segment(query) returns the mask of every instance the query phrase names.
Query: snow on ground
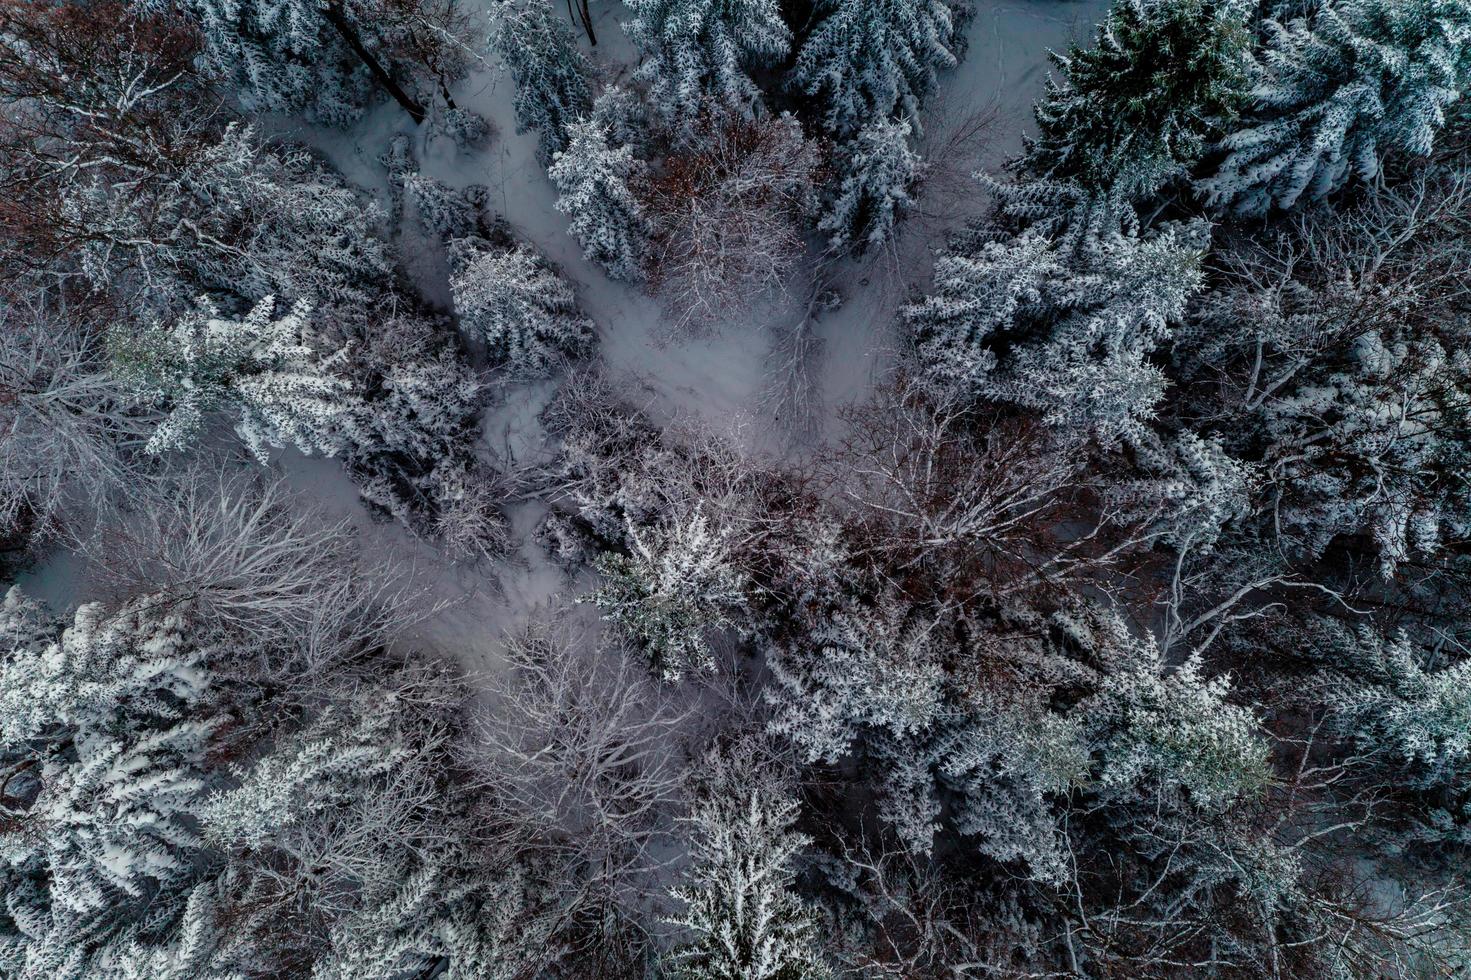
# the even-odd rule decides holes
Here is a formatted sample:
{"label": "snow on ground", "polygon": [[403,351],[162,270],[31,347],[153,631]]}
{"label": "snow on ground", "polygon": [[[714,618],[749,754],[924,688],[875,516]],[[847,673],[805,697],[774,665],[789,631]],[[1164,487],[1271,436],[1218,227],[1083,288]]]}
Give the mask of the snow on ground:
{"label": "snow on ground", "polygon": [[[793,321],[807,305],[807,283],[795,282],[789,296],[756,299],[740,320],[704,337],[672,341],[659,304],[636,290],[611,281],[583,258],[563,216],[554,210],[555,191],[535,158],[536,134],[517,134],[511,108],[512,81],[490,57],[452,92],[458,103],[488,118],[497,132],[486,146],[467,155],[428,125],[416,131],[399,106],[385,102],[348,131],[316,130],[278,120],[261,123],[270,132],[314,146],[350,180],[387,201],[387,172],[378,159],[399,132],[410,136],[422,172],[458,188],[478,183],[490,188],[489,206],[574,282],[581,305],[598,326],[603,361],[633,401],[659,419],[696,418],[753,451],[806,453],[811,445],[791,445],[761,406],[774,325]],[[828,269],[828,283],[843,295],[843,305],[816,320],[821,352],[817,375],[826,418],[818,431],[834,436],[833,410],[861,399],[890,361],[895,311],[909,289],[927,284],[932,249],[982,203],[960,176],[979,167],[994,167],[1016,150],[1047,71],[1045,52],[1087,37],[1109,0],[978,0],[965,59],[943,77],[924,124],[930,143],[937,146],[978,112],[990,117],[981,142],[947,162],[951,178],[944,197],[923,208],[931,218],[912,222],[896,254]],[[588,582],[569,582],[530,540],[543,508],[516,504],[509,513],[521,544],[518,555],[495,565],[451,562],[401,527],[369,515],[338,464],[287,451],[276,462],[305,500],[333,519],[348,518],[361,532],[366,559],[409,565],[433,598],[451,605],[404,640],[458,658],[471,675],[494,668],[504,631],[559,594],[587,592]],[[510,385],[484,416],[485,452],[525,459],[542,442],[537,417],[550,385]],[[636,55],[618,23],[629,15],[619,2],[592,3],[599,46],[585,49],[608,82],[625,78]],[[27,589],[60,611],[90,596],[77,558],[61,552],[21,579]],[[432,300],[448,305],[442,258],[430,247],[406,237],[404,264],[427,279],[419,288]]]}

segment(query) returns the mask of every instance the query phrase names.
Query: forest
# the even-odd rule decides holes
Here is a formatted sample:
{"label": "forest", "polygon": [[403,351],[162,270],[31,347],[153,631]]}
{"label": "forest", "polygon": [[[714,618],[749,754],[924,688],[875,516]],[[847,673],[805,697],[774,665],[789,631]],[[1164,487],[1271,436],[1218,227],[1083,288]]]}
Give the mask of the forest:
{"label": "forest", "polygon": [[0,0],[0,980],[1149,980],[1172,977],[1403,980],[1471,977],[1471,99],[1471,0]]}

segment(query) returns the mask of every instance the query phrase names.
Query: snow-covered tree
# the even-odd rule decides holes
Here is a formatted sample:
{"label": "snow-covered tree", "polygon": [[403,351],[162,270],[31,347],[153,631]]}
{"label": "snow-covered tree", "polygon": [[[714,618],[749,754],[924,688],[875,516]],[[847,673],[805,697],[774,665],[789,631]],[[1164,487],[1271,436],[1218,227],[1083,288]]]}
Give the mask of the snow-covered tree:
{"label": "snow-covered tree", "polygon": [[206,841],[231,856],[242,872],[270,887],[261,896],[262,904],[284,918],[303,912],[335,918],[361,909],[362,895],[391,895],[410,873],[414,840],[447,820],[443,795],[436,787],[436,748],[445,735],[415,702],[435,695],[434,687],[404,691],[368,684],[318,710],[313,718],[253,765],[235,767],[233,785],[210,796],[197,807],[201,834]]}
{"label": "snow-covered tree", "polygon": [[1386,153],[1429,155],[1449,111],[1471,80],[1471,61],[1465,41],[1471,29],[1471,5],[1461,0],[1330,0],[1293,19],[1266,21],[1266,45],[1258,57],[1252,109],[1220,143],[1226,155],[1216,172],[1199,183],[1210,202],[1253,215],[1321,198],[1353,183],[1377,178]]}
{"label": "snow-covered tree", "polygon": [[671,515],[657,528],[641,528],[631,524],[626,528],[630,554],[607,552],[595,564],[606,580],[602,587],[588,597],[619,630],[644,649],[654,669],[667,680],[677,680],[687,672],[700,672],[714,669],[714,658],[706,637],[707,631],[733,625],[733,615],[741,608],[743,577],[734,564],[730,531],[715,526],[698,507],[691,514]]}
{"label": "snow-covered tree", "polygon": [[523,868],[483,869],[451,850],[447,853],[431,853],[427,864],[366,898],[360,909],[336,922],[329,937],[331,951],[313,964],[311,980],[357,980],[369,977],[392,977],[426,970],[449,980],[516,980],[555,958],[557,950],[549,942],[547,926],[532,916],[533,888]]}
{"label": "snow-covered tree", "polygon": [[199,22],[211,68],[240,87],[248,108],[262,112],[285,112],[306,108],[325,123],[343,126],[355,120],[371,99],[375,85],[395,99],[420,124],[427,112],[415,90],[416,81],[447,95],[446,83],[465,71],[468,23],[453,1],[440,0],[187,0],[179,5]]}
{"label": "snow-covered tree", "polygon": [[1079,707],[1103,766],[1096,779],[1102,793],[1132,792],[1134,787],[1147,781],[1180,786],[1189,792],[1192,804],[1205,808],[1220,808],[1261,790],[1269,781],[1268,746],[1251,711],[1226,700],[1231,688],[1225,676],[1207,677],[1198,655],[1173,668],[1165,666],[1154,643],[1124,638],[1125,627],[1118,623],[1112,659],[1097,695]]}
{"label": "snow-covered tree", "polygon": [[461,192],[434,178],[417,173],[404,176],[402,185],[405,198],[412,204],[423,227],[429,232],[454,238],[460,238],[475,233],[478,219],[478,208]]}
{"label": "snow-covered tree", "polygon": [[930,729],[942,714],[943,677],[942,659],[948,648],[939,623],[912,620],[902,603],[888,602],[876,607],[836,611],[800,640],[800,649],[774,649],[767,660],[776,682],[765,693],[774,710],[768,729],[795,742],[809,761],[835,762],[850,753],[864,729],[880,729],[897,740]]}
{"label": "snow-covered tree", "polygon": [[1386,637],[1365,626],[1353,631],[1325,625],[1320,643],[1334,662],[1328,698],[1337,730],[1396,774],[1396,780],[1423,790],[1448,789],[1463,783],[1471,756],[1471,660],[1454,662],[1436,669],[1430,666],[1436,655],[1403,633]]}
{"label": "snow-covered tree", "polygon": [[[1125,437],[1138,437],[1164,391],[1165,376],[1148,358],[1184,314],[1187,301],[1201,287],[1202,226],[1167,227],[1146,238],[1121,237],[1105,244],[1086,266],[1067,261],[1044,236],[1029,233],[1008,241],[986,243],[974,252],[948,255],[936,262],[936,293],[905,310],[905,319],[915,332],[925,370],[939,384],[961,395],[1009,402],[1038,411],[1049,424],[1064,429],[1085,429],[1106,443]],[[1004,361],[997,362],[998,342],[1012,344]]]}
{"label": "snow-covered tree", "polygon": [[349,436],[355,407],[349,383],[334,372],[340,356],[323,357],[312,347],[306,334],[310,309],[303,302],[281,318],[273,318],[275,300],[267,296],[241,320],[225,318],[210,300],[202,297],[196,309],[169,326],[157,323],[135,330],[119,328],[113,340],[114,369],[143,402],[167,407],[169,415],[152,434],[145,448],[154,455],[184,448],[197,436],[209,412],[223,409],[236,417],[236,431],[259,461],[267,461],[271,447],[293,446],[308,454],[338,455],[352,444]]}
{"label": "snow-covered tree", "polygon": [[827,130],[848,137],[866,127],[881,125],[897,116],[917,127],[921,100],[935,87],[937,70],[955,67],[956,58],[952,51],[952,9],[942,0],[823,0],[818,6],[816,26],[805,40],[795,62],[794,81],[807,95],[821,98]]}
{"label": "snow-covered tree", "polygon": [[911,193],[924,174],[924,162],[910,145],[911,127],[907,121],[884,121],[864,126],[839,152],[839,178],[835,195],[825,208],[818,225],[819,230],[827,234],[832,248],[862,251],[882,246],[892,238],[898,221],[914,203]]}
{"label": "snow-covered tree", "polygon": [[0,750],[5,770],[0,795],[5,830],[0,835],[0,870],[28,878],[33,885],[8,894],[10,917],[25,923],[25,959],[80,960],[95,942],[130,923],[157,929],[182,911],[203,844],[191,816],[207,789],[207,755],[227,716],[214,708],[210,662],[219,651],[191,634],[186,607],[145,597],[111,613],[96,603],[80,607],[71,625],[55,636],[35,605],[12,588],[0,610]]}
{"label": "snow-covered tree", "polygon": [[1244,101],[1250,34],[1246,23],[1255,6],[1246,0],[1119,0],[1099,29],[1095,48],[1072,47],[1066,54],[1053,56],[1061,78],[1051,82],[1035,109],[1040,134],[1026,140],[1024,154],[1012,164],[1018,183],[998,186],[1003,213],[1022,224],[1038,224],[1055,236],[1063,227],[1093,239],[1135,231],[1139,222],[1133,208],[1147,205],[1172,181],[1185,174]]}
{"label": "snow-covered tree", "polygon": [[588,355],[597,341],[592,321],[578,312],[572,288],[534,250],[523,244],[508,249],[495,247],[474,238],[455,241],[451,247],[452,276],[451,287],[462,327],[485,343],[493,360],[504,365],[515,377],[548,377],[565,363]]}
{"label": "snow-covered tree", "polygon": [[775,0],[629,0],[628,5],[636,16],[624,26],[645,57],[636,77],[650,85],[650,102],[681,139],[693,139],[702,116],[731,114],[750,119],[761,107],[761,93],[747,72],[779,63],[788,52],[792,37]]}
{"label": "snow-covered tree", "polygon": [[0,430],[6,434],[0,441],[0,536],[12,538],[46,530],[49,522],[80,500],[103,508],[126,488],[133,503],[143,499],[149,486],[134,454],[150,436],[158,420],[134,409],[132,394],[107,370],[107,356],[90,315],[39,296],[33,305],[19,302],[3,304],[0,314],[0,386]]}
{"label": "snow-covered tree", "polygon": [[567,24],[554,10],[549,0],[498,0],[492,11],[491,46],[506,64],[516,87],[514,106],[519,131],[536,130],[539,138],[538,157],[544,166],[550,164],[558,151],[565,149],[570,138],[568,127],[590,111],[593,95],[587,77],[590,70]]}
{"label": "snow-covered tree", "polygon": [[567,149],[557,153],[548,174],[560,192],[555,207],[570,218],[569,232],[582,244],[584,257],[602,266],[612,278],[634,282],[642,277],[642,263],[651,229],[631,185],[643,178],[648,166],[634,155],[633,145],[618,141],[607,125],[593,117],[569,125]]}
{"label": "snow-covered tree", "polygon": [[806,138],[796,117],[787,114],[752,122],[703,120],[690,150],[667,157],[653,179],[644,183],[644,207],[655,232],[646,268],[656,291],[661,294],[681,328],[705,324],[735,309],[745,309],[752,295],[781,284],[805,249],[808,224],[817,207],[814,186],[818,179],[819,155],[815,142]]}
{"label": "snow-covered tree", "polygon": [[725,756],[712,756],[691,815],[693,862],[673,896],[684,905],[684,912],[670,921],[688,933],[670,953],[666,967],[668,975],[679,980],[821,980],[832,975],[818,952],[816,917],[792,891],[791,860],[809,841],[792,829],[798,808],[794,799],[750,758],[736,750]]}

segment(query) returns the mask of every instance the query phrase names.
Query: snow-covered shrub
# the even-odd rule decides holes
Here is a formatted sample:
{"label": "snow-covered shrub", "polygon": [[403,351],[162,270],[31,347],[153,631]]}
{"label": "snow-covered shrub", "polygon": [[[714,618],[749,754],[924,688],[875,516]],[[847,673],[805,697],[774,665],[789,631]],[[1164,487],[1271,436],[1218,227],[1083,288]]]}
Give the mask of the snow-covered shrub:
{"label": "snow-covered shrub", "polygon": [[445,110],[439,118],[439,124],[444,132],[462,153],[469,153],[483,147],[494,135],[493,127],[489,121],[475,111],[459,107],[453,107]]}
{"label": "snow-covered shrub", "polygon": [[423,227],[431,233],[451,238],[460,238],[476,233],[480,218],[479,209],[464,193],[451,188],[443,182],[419,173],[411,173],[404,177],[402,183],[404,195],[414,208]]}
{"label": "snow-covered shrub", "polygon": [[525,378],[548,377],[566,362],[588,356],[597,338],[591,321],[578,312],[572,288],[528,245],[500,248],[478,239],[463,239],[451,243],[452,278],[451,287],[462,328],[485,343],[493,361],[504,366],[513,376]]}

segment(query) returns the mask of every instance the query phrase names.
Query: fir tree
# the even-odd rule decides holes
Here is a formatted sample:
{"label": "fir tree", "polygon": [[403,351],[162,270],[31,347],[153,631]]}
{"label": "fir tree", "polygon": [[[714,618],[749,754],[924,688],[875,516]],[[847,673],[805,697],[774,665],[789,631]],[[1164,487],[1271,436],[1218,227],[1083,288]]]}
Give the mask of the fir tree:
{"label": "fir tree", "polygon": [[570,233],[582,244],[584,257],[602,266],[614,280],[636,281],[642,277],[642,262],[652,230],[631,187],[644,176],[648,166],[634,155],[634,148],[626,142],[617,143],[607,124],[594,118],[571,124],[568,129],[569,139],[567,149],[557,154],[548,174],[560,192],[555,208],[570,217]]}
{"label": "fir tree", "polygon": [[644,649],[654,669],[666,679],[677,680],[687,671],[709,671],[715,663],[706,638],[707,631],[732,624],[731,616],[742,604],[742,577],[733,566],[729,533],[715,527],[699,509],[688,515],[671,515],[660,528],[644,529],[629,525],[626,532],[631,554],[605,553],[595,563],[606,579],[604,586],[588,597],[618,629]]}
{"label": "fir tree", "polygon": [[1024,155],[1012,164],[1020,186],[1001,188],[1002,211],[1021,224],[1042,223],[1051,235],[1064,226],[1086,229],[1085,238],[1105,237],[1138,229],[1134,207],[1149,204],[1172,181],[1184,175],[1243,104],[1250,37],[1246,24],[1251,5],[1243,0],[1120,0],[1111,10],[1091,50],[1075,46],[1065,55],[1053,55],[1061,79],[1049,83],[1045,96],[1034,107],[1040,134],[1026,141]]}
{"label": "fir tree", "polygon": [[792,37],[774,0],[629,0],[635,17],[624,26],[645,57],[636,77],[650,85],[650,102],[680,137],[694,138],[702,116],[711,115],[753,116],[761,105],[761,94],[747,72],[779,62],[788,52]]}
{"label": "fir tree", "polygon": [[952,51],[952,12],[944,0],[825,0],[819,6],[819,21],[799,51],[794,70],[794,83],[807,94],[820,97],[825,105],[824,123],[828,130],[846,137],[895,117],[904,119],[917,128],[920,102],[936,84],[936,70],[955,67],[956,59]]}
{"label": "fir tree", "polygon": [[1471,34],[1471,5],[1462,0],[1329,0],[1306,15],[1287,21],[1266,21],[1266,45],[1258,60],[1253,110],[1220,144],[1226,155],[1215,174],[1199,182],[1210,202],[1249,214],[1263,214],[1273,207],[1291,208],[1301,200],[1317,200],[1352,183],[1375,179],[1386,153],[1429,155],[1446,120],[1447,109],[1461,96],[1471,76],[1467,39]]}
{"label": "fir tree", "polygon": [[670,953],[668,975],[679,980],[818,980],[832,976],[817,954],[815,918],[792,892],[791,858],[809,842],[791,829],[798,808],[794,800],[753,764],[754,760],[736,751],[729,757],[713,756],[689,821],[694,831],[692,867],[686,872],[685,884],[672,893],[686,908],[672,923],[688,931],[688,938]]}
{"label": "fir tree", "polygon": [[567,127],[591,110],[592,98],[586,61],[578,49],[570,29],[547,0],[499,0],[492,13],[493,23],[491,46],[506,63],[516,88],[513,104],[519,132],[534,130],[538,133],[538,158],[544,166],[551,163],[556,153],[566,148],[570,135]]}
{"label": "fir tree", "polygon": [[145,450],[155,454],[182,449],[196,437],[208,412],[224,408],[236,416],[236,430],[259,461],[268,461],[270,448],[291,445],[308,454],[337,455],[349,447],[355,408],[349,383],[334,372],[341,356],[322,357],[305,338],[310,308],[300,303],[284,317],[273,319],[274,299],[267,296],[242,321],[224,318],[210,300],[202,297],[196,310],[168,326],[156,323],[137,331],[119,330],[113,339],[115,369],[142,401],[167,407],[170,413],[150,437]]}
{"label": "fir tree", "polygon": [[563,363],[588,355],[596,341],[592,321],[578,313],[572,288],[552,270],[540,256],[523,244],[507,250],[491,247],[472,239],[455,241],[450,248],[454,273],[450,282],[462,326],[485,342],[493,359],[519,378],[549,377]]}
{"label": "fir tree", "polygon": [[921,158],[910,146],[911,127],[907,121],[884,121],[865,126],[840,152],[840,178],[835,196],[828,204],[818,224],[818,229],[828,235],[830,245],[834,250],[851,249],[860,252],[880,247],[892,238],[899,220],[914,203],[911,192],[925,171]]}

